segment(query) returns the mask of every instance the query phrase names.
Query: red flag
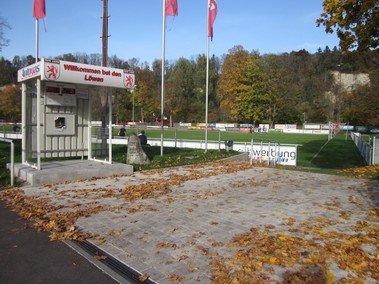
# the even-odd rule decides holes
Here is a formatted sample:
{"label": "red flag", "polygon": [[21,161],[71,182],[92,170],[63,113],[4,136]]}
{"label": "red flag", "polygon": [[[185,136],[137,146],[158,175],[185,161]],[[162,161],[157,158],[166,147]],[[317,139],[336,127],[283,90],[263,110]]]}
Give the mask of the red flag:
{"label": "red flag", "polygon": [[45,4],[45,0],[34,0],[33,13],[33,17],[36,18],[44,18],[46,17]]}
{"label": "red flag", "polygon": [[217,14],[217,1],[215,0],[209,0],[208,5],[208,37],[210,37],[212,41],[213,37],[213,24],[216,18]]}
{"label": "red flag", "polygon": [[165,0],[165,16],[178,16],[178,9],[177,0]]}

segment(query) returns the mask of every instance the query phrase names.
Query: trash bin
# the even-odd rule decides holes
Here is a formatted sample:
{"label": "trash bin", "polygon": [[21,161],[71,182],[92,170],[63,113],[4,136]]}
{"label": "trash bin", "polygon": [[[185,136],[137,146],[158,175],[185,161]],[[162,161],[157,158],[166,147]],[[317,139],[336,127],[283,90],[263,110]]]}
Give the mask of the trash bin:
{"label": "trash bin", "polygon": [[228,153],[229,150],[233,150],[233,141],[231,140],[227,140],[223,143],[225,143],[225,148]]}

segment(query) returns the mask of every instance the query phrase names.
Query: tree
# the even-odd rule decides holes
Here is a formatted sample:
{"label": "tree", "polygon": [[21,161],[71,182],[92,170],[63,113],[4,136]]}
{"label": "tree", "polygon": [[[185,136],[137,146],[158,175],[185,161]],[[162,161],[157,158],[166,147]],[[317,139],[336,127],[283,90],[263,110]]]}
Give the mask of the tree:
{"label": "tree", "polygon": [[379,86],[379,70],[377,69],[370,72],[370,85],[361,86],[354,91],[345,103],[347,106],[344,111],[343,116],[344,114],[345,121],[349,122],[354,125],[366,125],[375,127],[379,126],[379,97],[377,93]]}
{"label": "tree", "polygon": [[0,86],[3,86],[9,84],[13,84],[17,82],[17,74],[12,64],[9,60],[6,60],[2,57],[0,57]]}
{"label": "tree", "polygon": [[250,55],[241,45],[238,45],[229,50],[229,53],[226,57],[223,63],[222,68],[222,73],[219,80],[218,84],[217,97],[220,102],[220,108],[224,115],[233,121],[238,121],[238,102],[236,99],[238,94],[239,78],[242,72],[243,67],[247,61]]}
{"label": "tree", "polygon": [[218,92],[221,108],[225,114],[229,116],[233,121],[240,122],[250,122],[255,123],[269,118],[269,114],[271,109],[274,92],[274,86],[270,82],[269,76],[264,72],[259,64],[259,54],[255,53],[250,53],[244,50],[242,46],[237,46],[230,50],[224,62],[220,79]]}
{"label": "tree", "polygon": [[316,22],[317,26],[324,25],[326,33],[333,33],[335,29],[340,40],[340,47],[345,53],[349,50],[355,48],[359,51],[366,51],[370,49],[376,49],[379,44],[379,2],[376,0],[324,0],[323,5],[324,11]]}
{"label": "tree", "polygon": [[22,121],[21,120],[21,93],[20,89],[15,86],[10,85],[6,85],[0,92],[0,102],[1,100],[0,109],[0,117],[4,118],[9,121],[16,122]]}
{"label": "tree", "polygon": [[113,114],[115,117],[114,122],[118,124],[127,122],[128,121],[132,121],[131,117],[132,117],[131,113],[132,107],[132,102],[133,101],[128,98],[133,97],[133,93],[131,93],[135,90],[114,89],[112,95],[113,93],[114,99],[113,110]]}
{"label": "tree", "polygon": [[187,118],[190,121],[194,121],[193,115],[195,111],[192,109],[192,105],[194,96],[194,63],[184,58],[180,58],[176,64],[172,73],[167,76],[166,101],[167,107],[167,111],[174,117],[175,121],[185,121]]}
{"label": "tree", "polygon": [[238,121],[243,122],[251,122],[254,124],[265,119],[269,119],[270,114],[272,111],[272,104],[274,92],[274,86],[266,73],[264,73],[258,63],[258,56],[255,54],[250,54],[241,71],[241,75],[238,79],[237,109],[236,107]]}
{"label": "tree", "polygon": [[[194,121],[205,121],[205,111],[206,91],[205,86],[206,88],[206,65],[207,57],[203,54],[204,55],[199,55],[193,63],[194,67],[193,84],[193,90],[192,107],[194,114],[194,118],[193,116]],[[210,96],[208,92],[208,100]]]}
{"label": "tree", "polygon": [[57,57],[57,59],[65,61],[74,62],[78,62],[78,57],[72,54],[73,53],[67,53],[69,54],[64,54],[60,56]]}
{"label": "tree", "polygon": [[5,29],[10,29],[10,27],[7,22],[4,18],[0,17],[0,52],[1,52],[3,47],[5,47],[9,45],[9,40],[5,38],[4,33],[5,35]]}
{"label": "tree", "polygon": [[208,117],[210,122],[215,122],[220,121],[219,101],[217,99],[217,94],[216,96],[217,89],[217,85],[220,77],[221,69],[221,65],[220,61],[217,57],[213,55],[210,59],[209,62],[209,81],[208,104]]}
{"label": "tree", "polygon": [[[136,78],[136,88],[134,94],[135,118],[140,118],[135,120],[153,122],[157,118],[160,111],[160,90],[159,86],[160,78],[160,64],[158,60],[153,63],[153,70],[151,70],[149,66],[144,66],[143,68],[137,67],[134,70]],[[133,93],[129,97],[129,106],[133,107]]]}
{"label": "tree", "polygon": [[270,102],[270,110],[268,114],[268,121],[271,126],[276,123],[297,123],[299,114],[298,105],[299,107],[299,98],[295,95],[299,93],[294,91],[293,90],[294,85],[290,83],[293,73],[289,71],[288,57],[283,55],[265,55],[260,60],[260,64],[262,67],[264,72],[268,75],[272,89],[272,98]]}

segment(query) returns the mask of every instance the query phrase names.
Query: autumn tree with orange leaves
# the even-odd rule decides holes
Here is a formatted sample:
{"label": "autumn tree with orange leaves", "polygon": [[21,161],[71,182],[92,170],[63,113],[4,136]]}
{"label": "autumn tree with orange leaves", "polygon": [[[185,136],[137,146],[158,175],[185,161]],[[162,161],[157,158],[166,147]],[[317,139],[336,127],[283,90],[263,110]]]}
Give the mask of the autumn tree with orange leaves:
{"label": "autumn tree with orange leaves", "polygon": [[218,85],[218,98],[220,101],[220,107],[224,115],[233,121],[240,122],[249,122],[254,124],[265,119],[269,119],[274,95],[274,87],[269,77],[262,69],[259,63],[259,55],[254,52],[250,53],[241,46],[234,46],[229,52],[222,66],[222,73]]}
{"label": "autumn tree with orange leaves", "polygon": [[0,118],[8,121],[17,122],[21,121],[21,93],[20,89],[15,86],[9,85],[8,85],[1,90],[0,91],[0,102],[1,100],[0,109]]}
{"label": "autumn tree with orange leaves", "polygon": [[340,40],[340,46],[342,51],[346,52],[352,49],[356,49],[359,51],[366,51],[370,49],[376,49],[379,45],[379,31],[378,27],[379,23],[379,2],[376,0],[324,0],[323,5],[324,11],[316,22],[318,26],[324,25],[326,33],[333,33],[335,30]]}

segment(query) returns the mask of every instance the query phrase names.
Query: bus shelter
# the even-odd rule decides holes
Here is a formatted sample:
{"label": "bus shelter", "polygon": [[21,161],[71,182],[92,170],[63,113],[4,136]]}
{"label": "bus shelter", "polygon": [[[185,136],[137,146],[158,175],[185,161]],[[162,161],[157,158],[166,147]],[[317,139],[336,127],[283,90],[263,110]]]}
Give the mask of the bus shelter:
{"label": "bus shelter", "polygon": [[[22,163],[41,171],[41,158],[52,158],[86,157],[90,160],[99,161],[112,164],[112,113],[111,88],[119,88],[124,89],[133,88],[135,83],[135,76],[133,72],[127,70],[42,58],[39,62],[18,70],[18,81],[22,83]],[[101,119],[93,117],[94,108],[93,106],[95,98],[99,101],[103,112]],[[99,114],[99,106],[95,112]]]}

